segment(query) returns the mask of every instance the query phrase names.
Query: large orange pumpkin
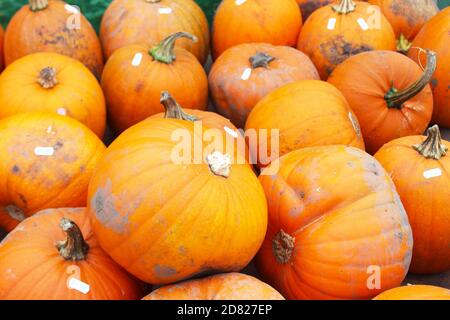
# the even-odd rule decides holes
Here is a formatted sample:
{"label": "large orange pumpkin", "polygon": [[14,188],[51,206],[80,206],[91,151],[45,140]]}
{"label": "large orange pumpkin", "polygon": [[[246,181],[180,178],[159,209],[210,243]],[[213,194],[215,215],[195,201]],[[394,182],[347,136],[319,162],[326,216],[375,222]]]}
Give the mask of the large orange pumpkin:
{"label": "large orange pumpkin", "polygon": [[322,79],[326,80],[335,67],[350,57],[361,52],[373,50],[396,50],[396,42],[395,35],[387,19],[379,12],[379,8],[364,2],[349,0],[340,0],[339,4],[331,4],[323,7],[315,11],[305,23],[301,31],[298,41],[298,49],[304,52],[310,57],[317,68]]}
{"label": "large orange pumpkin", "polygon": [[[258,154],[258,162],[262,167],[266,165],[278,155],[271,153],[278,150],[280,156],[297,149],[314,146],[339,144],[353,146],[364,150],[364,144],[357,120],[344,97],[335,87],[325,82],[317,80],[302,80],[282,87],[270,93],[257,104],[251,112],[246,123],[246,131],[255,130],[258,137],[258,144],[249,141],[250,151],[254,158]],[[279,142],[278,148],[272,144]],[[262,155],[268,156],[263,160]],[[260,144],[266,140],[265,145]],[[279,136],[279,140],[275,137]]]}
{"label": "large orange pumpkin", "polygon": [[205,278],[183,282],[173,285],[162,287],[154,291],[142,300],[285,300],[275,289],[261,281],[251,276],[238,273],[228,273],[211,276]]}
{"label": "large orange pumpkin", "polygon": [[411,49],[408,53],[408,56],[423,66],[426,62],[426,55],[420,53],[418,48],[423,48],[433,50],[437,56],[437,65],[436,70],[432,78],[431,83],[433,93],[434,103],[433,122],[445,128],[450,128],[450,44],[450,7],[447,7],[426,23],[413,41]]}
{"label": "large orange pumpkin", "polygon": [[450,290],[445,288],[427,285],[409,285],[388,290],[375,297],[374,300],[450,300]]}
{"label": "large orange pumpkin", "polygon": [[208,93],[207,76],[202,66],[192,54],[184,49],[174,46],[176,40],[185,37],[195,41],[195,37],[186,33],[180,32],[171,35],[159,44],[150,49],[144,45],[135,45],[124,47],[116,51],[107,62],[102,78],[102,86],[106,97],[111,125],[116,131],[121,132],[150,116],[164,111],[160,101],[160,95],[162,91],[167,90],[186,108],[197,109],[205,109],[207,105]]}
{"label": "large orange pumpkin", "polygon": [[189,51],[196,56],[200,63],[205,63],[209,53],[209,31],[208,22],[205,15],[199,6],[193,0],[113,0],[105,12],[102,21],[100,31],[100,35],[106,58],[109,58],[115,50],[125,46],[137,44],[145,44],[149,46],[155,45],[171,34],[180,31],[191,33],[197,37],[198,41],[194,43],[187,40],[181,40],[176,45]]}
{"label": "large orange pumpkin", "polygon": [[318,72],[309,58],[301,52],[293,48],[285,46],[275,46],[268,44],[242,44],[229,49],[222,54],[214,64],[209,75],[209,85],[213,101],[218,112],[231,120],[238,128],[244,128],[248,115],[255,105],[267,94],[285,84],[306,79],[319,79]]}
{"label": "large orange pumpkin", "polygon": [[302,19],[300,10],[295,0],[286,0],[282,1],[276,0],[223,0],[218,8],[214,18],[212,34],[213,58],[216,59],[226,50],[241,43],[269,43],[275,45],[280,45],[295,46],[299,32],[302,26]]}
{"label": "large orange pumpkin", "polygon": [[450,198],[450,155],[445,155],[450,147],[450,143],[441,139],[438,125],[428,129],[428,137],[416,136],[405,137],[389,142],[379,150],[375,156],[391,176],[396,186],[409,217],[414,237],[414,249],[410,271],[416,273],[438,273],[450,270],[450,216],[447,202]]}
{"label": "large orange pumpkin", "polygon": [[36,53],[21,58],[8,66],[0,76],[0,118],[23,112],[38,111],[43,111],[56,113],[74,118],[87,126],[101,138],[104,134],[106,123],[106,111],[104,95],[101,88],[96,79],[88,69],[77,60],[55,53]]}
{"label": "large orange pumpkin", "polygon": [[0,299],[13,300],[112,300],[139,299],[141,292],[140,285],[108,256],[100,247],[93,234],[88,215],[84,207],[74,209],[51,209],[43,211],[24,221],[0,243]]}
{"label": "large orange pumpkin", "polygon": [[[108,149],[90,183],[88,199],[94,230],[102,247],[113,259],[138,278],[152,284],[168,284],[209,272],[239,271],[249,263],[262,243],[267,225],[267,208],[263,190],[251,168],[239,150],[228,148],[228,141],[234,137],[216,128],[207,127],[196,121],[166,118],[149,118],[130,128],[117,138]],[[211,138],[216,142],[210,144]]]}
{"label": "large orange pumpkin", "polygon": [[316,10],[320,8],[333,2],[335,1],[333,0],[296,0],[300,7],[303,19],[303,21],[306,21],[309,16]]}
{"label": "large orange pumpkin", "polygon": [[372,51],[359,54],[348,59],[338,66],[329,77],[328,82],[334,85],[343,93],[359,120],[368,152],[373,154],[386,143],[397,138],[410,135],[422,134],[426,129],[431,119],[433,107],[433,99],[431,89],[428,84],[436,66],[436,55],[432,52],[428,53],[428,62],[425,72],[409,58],[399,53],[391,51]]}
{"label": "large orange pumpkin", "polygon": [[402,51],[408,49],[408,41],[412,41],[425,23],[440,11],[435,1],[415,0],[368,0],[369,3],[379,6],[383,14],[388,20],[393,28],[397,39],[399,39],[398,43],[398,48]]}
{"label": "large orange pumpkin", "polygon": [[50,208],[85,206],[88,184],[93,171],[105,148],[101,140],[83,125],[72,119],[55,114],[31,112],[19,114],[0,120],[0,153],[2,157],[0,161],[0,226],[6,230],[11,230],[23,219],[43,209]]}
{"label": "large orange pumpkin", "polygon": [[15,15],[11,20],[8,25],[5,36],[5,61],[7,65],[24,56],[32,53],[41,52],[54,52],[69,56],[80,61],[88,67],[94,74],[99,79],[103,68],[103,56],[100,42],[94,29],[89,22],[78,9],[65,3],[64,1],[54,0],[29,0],[29,5],[24,5]]}
{"label": "large orange pumpkin", "polygon": [[293,151],[271,164],[279,168],[277,173],[269,175],[261,174],[260,180],[266,193],[269,209],[269,225],[265,240],[256,259],[258,269],[266,281],[277,289],[288,299],[364,299],[371,298],[383,291],[400,285],[406,274],[411,260],[412,248],[412,234],[406,213],[390,177],[373,157],[358,149],[344,146],[324,146]]}
{"label": "large orange pumpkin", "polygon": [[3,57],[3,51],[4,33],[3,29],[0,25],[0,72],[2,71],[4,66]]}

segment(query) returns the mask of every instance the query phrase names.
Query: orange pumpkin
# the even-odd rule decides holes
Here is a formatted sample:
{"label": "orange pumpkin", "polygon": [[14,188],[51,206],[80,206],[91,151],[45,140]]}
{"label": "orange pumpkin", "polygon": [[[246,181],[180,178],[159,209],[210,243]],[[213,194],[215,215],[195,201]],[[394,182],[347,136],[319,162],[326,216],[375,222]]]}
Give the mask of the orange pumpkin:
{"label": "orange pumpkin", "polygon": [[275,289],[261,281],[251,276],[238,273],[229,273],[211,276],[201,279],[188,281],[159,288],[147,296],[142,300],[285,300]]}
{"label": "orange pumpkin", "polygon": [[368,152],[373,154],[386,143],[397,138],[410,135],[421,134],[425,131],[431,119],[433,107],[433,99],[431,89],[428,84],[436,66],[436,55],[432,52],[428,53],[428,62],[425,72],[410,59],[400,53],[389,51],[373,51],[359,54],[348,59],[338,66],[329,77],[328,82],[334,85],[343,93],[359,120]]}
{"label": "orange pumpkin", "polygon": [[101,138],[104,134],[106,123],[106,113],[105,100],[101,88],[96,79],[86,67],[76,60],[56,53],[36,53],[21,58],[8,66],[0,76],[0,118],[4,118],[14,114],[33,111],[43,111],[56,113],[74,118],[87,126]]}
{"label": "orange pumpkin", "polygon": [[280,45],[295,46],[302,23],[301,13],[295,0],[286,0],[282,1],[276,0],[223,0],[217,10],[213,22],[212,40],[213,52],[213,58],[216,59],[226,50],[234,46],[245,43],[269,43],[275,45]]}
{"label": "orange pumpkin", "polygon": [[[303,80],[282,87],[270,93],[254,107],[249,116],[246,125],[246,130],[253,129],[258,136],[258,143],[249,142],[250,151],[255,158],[258,154],[258,163],[264,167],[278,156],[272,152],[279,150],[279,157],[296,149],[314,146],[340,144],[352,146],[364,149],[364,143],[360,131],[358,121],[344,97],[336,88],[325,82],[317,80]],[[272,145],[278,142],[277,136],[279,136],[279,146]],[[267,141],[264,146],[261,141]],[[262,155],[268,156],[263,160]]]}
{"label": "orange pumpkin", "polygon": [[399,39],[397,45],[397,49],[401,51],[407,51],[409,48],[408,41],[412,41],[425,23],[440,11],[435,1],[413,0],[368,0],[369,3],[379,6],[383,14],[388,20],[393,28],[397,39]]}
{"label": "orange pumpkin", "polygon": [[450,172],[450,155],[445,155],[450,147],[450,143],[441,139],[438,125],[428,129],[428,137],[416,136],[405,137],[389,142],[380,149],[375,156],[392,177],[408,214],[413,231],[414,239],[414,249],[410,271],[416,273],[438,273],[450,270],[450,217],[447,203],[450,198],[450,176],[446,173]]}
{"label": "orange pumpkin", "polygon": [[75,209],[51,209],[43,211],[24,221],[0,243],[0,299],[13,300],[112,300],[139,299],[141,292],[140,285],[109,257],[100,247],[93,234],[88,215],[85,208]]}
{"label": "orange pumpkin", "polygon": [[0,153],[2,157],[0,164],[0,227],[10,231],[22,220],[43,209],[77,206],[85,206],[88,184],[93,171],[105,148],[101,140],[83,125],[72,119],[54,114],[33,112],[19,114],[0,120]]}
{"label": "orange pumpkin", "polygon": [[94,230],[102,247],[111,257],[128,271],[145,282],[156,284],[169,284],[211,271],[220,272],[239,271],[252,260],[263,240],[267,224],[267,209],[264,193],[251,167],[237,150],[228,148],[229,134],[226,138],[224,131],[187,120],[166,118],[149,118],[130,128],[117,138],[108,149],[89,185],[88,201]]}
{"label": "orange pumpkin", "polygon": [[450,6],[435,15],[429,22],[427,22],[413,41],[411,49],[408,53],[408,56],[423,66],[426,62],[426,56],[420,53],[418,48],[423,48],[433,50],[437,55],[437,65],[436,70],[432,78],[431,83],[433,93],[434,103],[433,122],[445,128],[450,128],[450,44]]}
{"label": "orange pumpkin", "polygon": [[176,46],[186,49],[196,56],[200,63],[205,63],[209,53],[209,31],[208,22],[205,15],[199,6],[193,0],[140,0],[136,1],[122,0],[113,0],[105,12],[101,23],[100,36],[105,53],[105,57],[108,58],[112,55],[114,51],[122,47],[137,44],[145,44],[149,46],[155,45],[171,34],[181,31],[191,33],[197,37],[198,41],[194,43],[187,40],[180,40]]}
{"label": "orange pumpkin", "polygon": [[398,287],[384,292],[373,299],[375,300],[450,300],[450,290],[443,288],[434,286],[426,285],[407,285],[409,286]]}
{"label": "orange pumpkin", "polygon": [[306,21],[309,16],[316,10],[320,8],[333,2],[335,1],[333,0],[296,0],[300,7],[303,19],[303,21]]}
{"label": "orange pumpkin", "polygon": [[205,109],[207,105],[208,93],[207,76],[202,66],[192,54],[184,49],[174,46],[176,40],[183,37],[195,40],[194,36],[181,32],[169,36],[158,45],[149,50],[147,46],[141,45],[127,46],[116,51],[107,62],[102,78],[102,85],[108,107],[110,122],[115,131],[121,132],[150,116],[165,111],[160,103],[160,95],[162,91],[167,90],[186,108],[197,109]]}
{"label": "orange pumpkin", "polygon": [[228,118],[239,128],[244,128],[248,115],[255,105],[267,94],[285,84],[306,79],[319,79],[318,72],[309,58],[301,52],[293,48],[284,46],[275,46],[268,44],[243,44],[226,50],[214,64],[209,75],[209,81],[210,91],[216,108],[219,113]]}
{"label": "orange pumpkin", "polygon": [[323,7],[315,11],[305,23],[300,34],[298,41],[298,48],[309,56],[317,68],[322,79],[326,80],[335,67],[340,64],[348,58],[356,54],[367,51],[376,50],[396,50],[396,42],[395,35],[387,19],[379,12],[379,8],[373,7],[369,4],[364,2],[348,0],[340,0],[340,4],[331,4]]}
{"label": "orange pumpkin", "polygon": [[[411,260],[412,248],[412,234],[408,218],[390,177],[373,157],[358,149],[344,146],[322,146],[294,151],[277,160],[262,172],[260,179],[267,197],[269,209],[269,225],[265,240],[256,259],[257,266],[264,279],[278,290],[288,299],[364,299],[371,298],[383,291],[400,285],[406,274]],[[265,170],[272,170],[273,165],[280,169],[274,174],[266,175]]]}
{"label": "orange pumpkin", "polygon": [[0,25],[0,72],[2,71],[4,66],[3,59],[3,51],[4,33],[3,29]]}
{"label": "orange pumpkin", "polygon": [[96,77],[100,78],[103,67],[103,57],[101,45],[95,30],[89,22],[78,9],[65,3],[64,1],[33,0],[29,0],[29,5],[24,5],[14,16],[9,23],[5,35],[5,61],[7,65],[22,57],[32,53],[41,52],[56,52],[71,57],[80,61],[91,70]]}

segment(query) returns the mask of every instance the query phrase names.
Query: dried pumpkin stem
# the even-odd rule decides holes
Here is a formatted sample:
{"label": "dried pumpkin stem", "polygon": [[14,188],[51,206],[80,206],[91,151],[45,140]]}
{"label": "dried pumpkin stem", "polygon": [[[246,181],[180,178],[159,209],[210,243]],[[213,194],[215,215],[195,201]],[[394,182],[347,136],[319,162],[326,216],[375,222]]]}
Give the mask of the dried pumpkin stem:
{"label": "dried pumpkin stem", "polygon": [[24,211],[20,208],[15,205],[9,205],[4,208],[4,209],[7,214],[13,219],[20,222],[26,219],[26,217]]}
{"label": "dried pumpkin stem", "polygon": [[275,58],[266,53],[260,52],[258,52],[253,56],[249,58],[249,61],[253,69],[260,68],[268,68],[268,67],[270,63],[271,62],[275,60]]}
{"label": "dried pumpkin stem", "polygon": [[339,4],[335,5],[332,6],[332,9],[338,13],[343,14],[347,14],[354,11],[356,7],[355,3],[351,0],[341,0],[341,2]]}
{"label": "dried pumpkin stem", "polygon": [[281,229],[272,240],[272,245],[273,253],[277,262],[281,264],[285,264],[289,263],[292,257],[293,252],[295,244],[295,238],[288,234]]}
{"label": "dried pumpkin stem", "polygon": [[164,90],[161,94],[160,102],[164,106],[165,110],[165,118],[191,121],[193,122],[198,120],[198,118],[192,115],[185,113],[183,109],[171,95],[169,92],[165,91]]}
{"label": "dried pumpkin stem", "polygon": [[37,81],[42,87],[46,89],[50,89],[56,86],[58,83],[56,76],[56,69],[52,67],[46,67],[40,71]]}
{"label": "dried pumpkin stem", "polygon": [[436,68],[436,53],[430,50],[426,50],[427,56],[427,63],[422,77],[407,88],[403,90],[397,90],[393,88],[385,95],[385,99],[389,108],[401,109],[403,104],[404,103],[415,96],[423,90],[423,89],[431,80]]}
{"label": "dried pumpkin stem", "polygon": [[62,218],[60,225],[63,231],[67,234],[67,238],[65,240],[58,242],[56,246],[60,254],[65,260],[76,261],[84,260],[89,250],[89,245],[85,241],[81,232],[78,226],[71,220],[66,218]]}
{"label": "dried pumpkin stem", "polygon": [[427,137],[422,144],[412,146],[417,151],[423,156],[428,159],[433,159],[438,160],[447,154],[448,150],[447,146],[442,143],[441,134],[438,125],[435,125],[427,130]]}
{"label": "dried pumpkin stem", "polygon": [[230,157],[226,154],[223,154],[217,151],[214,152],[206,156],[206,163],[207,163],[209,167],[211,172],[218,176],[221,176],[225,178],[228,178],[230,174],[231,168],[231,161]]}
{"label": "dried pumpkin stem", "polygon": [[29,6],[31,10],[32,11],[34,12],[46,9],[48,6],[48,0],[29,0]]}
{"label": "dried pumpkin stem", "polygon": [[193,41],[193,42],[197,42],[198,38],[193,35],[185,32],[178,32],[169,36],[163,40],[157,45],[152,48],[149,53],[156,61],[168,64],[170,64],[177,59],[174,53],[174,48],[176,40],[182,38],[187,38]]}
{"label": "dried pumpkin stem", "polygon": [[408,40],[402,33],[397,41],[397,51],[401,53],[405,54],[408,52],[412,45],[412,43],[408,41]]}

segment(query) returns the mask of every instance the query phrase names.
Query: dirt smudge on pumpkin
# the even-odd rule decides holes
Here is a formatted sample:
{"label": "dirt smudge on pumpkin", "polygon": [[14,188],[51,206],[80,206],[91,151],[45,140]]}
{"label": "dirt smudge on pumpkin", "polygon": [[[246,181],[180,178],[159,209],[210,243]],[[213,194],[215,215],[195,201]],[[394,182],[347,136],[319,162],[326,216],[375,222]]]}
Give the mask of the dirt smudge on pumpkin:
{"label": "dirt smudge on pumpkin", "polygon": [[332,2],[334,1],[332,0],[310,0],[301,4],[300,3],[301,14],[302,12],[303,24],[309,16],[315,11],[321,7],[327,5]]}
{"label": "dirt smudge on pumpkin", "polygon": [[17,175],[18,174],[20,173],[20,167],[18,165],[14,165],[11,171],[12,173]]}
{"label": "dirt smudge on pumpkin", "polygon": [[94,211],[96,217],[105,227],[110,229],[117,233],[126,233],[129,229],[128,218],[129,220],[129,214],[123,215],[115,208],[114,199],[112,192],[112,184],[109,180],[104,188],[98,188],[97,191],[93,197],[90,204]]}
{"label": "dirt smudge on pumpkin", "polygon": [[171,277],[177,274],[178,272],[174,268],[166,266],[162,266],[158,264],[153,268],[154,270],[152,271],[154,271],[157,277],[164,278]]}

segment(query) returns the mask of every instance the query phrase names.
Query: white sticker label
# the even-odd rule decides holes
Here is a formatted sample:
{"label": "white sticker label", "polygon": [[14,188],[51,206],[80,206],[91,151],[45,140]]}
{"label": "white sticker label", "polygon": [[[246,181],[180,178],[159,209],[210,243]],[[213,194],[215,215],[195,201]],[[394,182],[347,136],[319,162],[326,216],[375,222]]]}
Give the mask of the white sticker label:
{"label": "white sticker label", "polygon": [[232,129],[226,126],[225,125],[224,129],[227,133],[231,135],[232,137],[237,138],[239,137],[239,133]]}
{"label": "white sticker label", "polygon": [[368,24],[366,22],[363,18],[358,18],[357,21],[360,26],[362,29],[363,30],[368,30],[369,28]]}
{"label": "white sticker label", "polygon": [[423,175],[426,179],[429,179],[442,176],[442,170],[439,168],[434,168],[436,169],[431,169],[424,172]]}
{"label": "white sticker label", "polygon": [[77,7],[67,4],[65,6],[65,10],[69,12],[70,13],[74,14],[78,14],[80,13]]}
{"label": "white sticker label", "polygon": [[235,2],[237,6],[239,6],[245,3],[247,0],[236,0]]}
{"label": "white sticker label", "polygon": [[58,108],[57,110],[57,114],[64,116],[68,115],[67,114],[67,110],[64,108]]}
{"label": "white sticker label", "polygon": [[163,8],[159,8],[158,11],[159,14],[171,14],[172,12],[172,8],[166,7],[161,7]]}
{"label": "white sticker label", "polygon": [[140,65],[143,57],[143,54],[141,53],[136,53],[132,61],[132,66],[135,66],[136,67]]}
{"label": "white sticker label", "polygon": [[54,148],[52,147],[36,147],[34,151],[35,155],[40,156],[53,156],[54,152]]}
{"label": "white sticker label", "polygon": [[85,294],[89,293],[90,289],[90,286],[87,284],[75,278],[71,278],[69,282],[69,287],[82,293]]}
{"label": "white sticker label", "polygon": [[327,29],[332,30],[335,28],[336,22],[336,18],[330,18],[328,21]]}
{"label": "white sticker label", "polygon": [[250,68],[246,68],[243,73],[241,77],[241,79],[245,81],[249,79],[251,75],[252,71],[252,69]]}

